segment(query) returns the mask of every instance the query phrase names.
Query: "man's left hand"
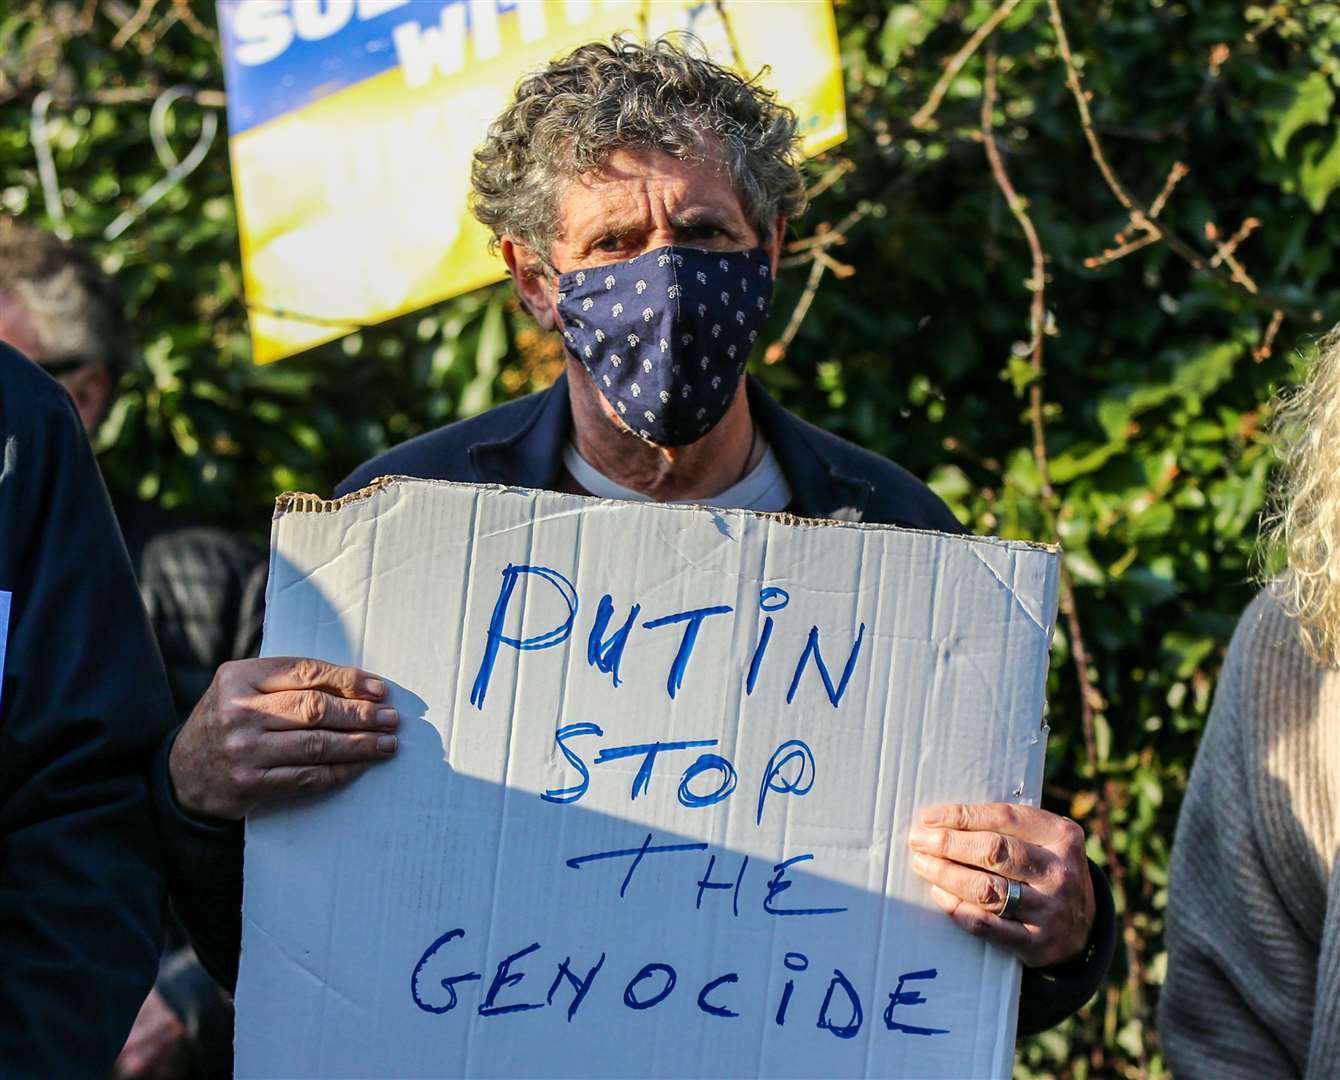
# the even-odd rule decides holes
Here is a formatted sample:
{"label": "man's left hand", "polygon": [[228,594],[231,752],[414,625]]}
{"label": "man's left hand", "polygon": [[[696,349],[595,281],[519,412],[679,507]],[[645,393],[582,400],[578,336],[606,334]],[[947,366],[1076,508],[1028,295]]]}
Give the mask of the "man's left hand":
{"label": "man's left hand", "polygon": [[[914,870],[930,883],[933,901],[968,932],[1013,951],[1027,967],[1043,967],[1073,960],[1086,948],[1095,915],[1095,902],[1085,851],[1083,830],[1075,821],[1033,807],[999,803],[932,806],[921,813],[921,824],[910,831]],[[1021,882],[1020,900],[1012,918],[999,917],[1010,880]]]}

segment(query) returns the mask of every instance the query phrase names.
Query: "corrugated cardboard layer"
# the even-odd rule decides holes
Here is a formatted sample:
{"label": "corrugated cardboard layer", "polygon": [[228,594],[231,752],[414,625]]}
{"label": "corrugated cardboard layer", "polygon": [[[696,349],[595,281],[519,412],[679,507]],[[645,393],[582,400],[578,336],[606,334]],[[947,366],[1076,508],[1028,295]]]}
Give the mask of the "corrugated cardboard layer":
{"label": "corrugated cardboard layer", "polygon": [[[248,821],[242,969],[237,1002],[237,1074],[244,1077],[445,1076],[1008,1076],[1012,1057],[1020,969],[1008,955],[968,937],[937,910],[909,866],[905,837],[919,808],[937,801],[1036,801],[1044,751],[1043,690],[1056,598],[1057,553],[1025,544],[699,508],[620,503],[526,490],[400,480],[334,503],[294,497],[276,512],[264,651],[359,665],[387,677],[403,720],[400,753],[341,792],[260,811]],[[670,695],[691,611],[708,609]],[[609,645],[635,606],[614,683]],[[658,743],[697,744],[660,750],[640,783],[647,754],[618,749]],[[510,566],[513,585],[496,619]]]}

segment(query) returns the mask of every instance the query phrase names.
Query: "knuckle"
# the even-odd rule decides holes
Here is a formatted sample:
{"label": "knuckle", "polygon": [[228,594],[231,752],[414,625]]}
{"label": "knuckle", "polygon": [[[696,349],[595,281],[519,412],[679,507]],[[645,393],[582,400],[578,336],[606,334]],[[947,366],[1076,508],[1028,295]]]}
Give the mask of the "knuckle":
{"label": "knuckle", "polygon": [[324,700],[321,695],[309,692],[300,693],[297,704],[298,719],[308,727],[317,727],[321,725],[325,713]]}
{"label": "knuckle", "polygon": [[999,905],[1003,899],[995,877],[984,877],[977,882],[975,902],[985,908],[995,907]]}
{"label": "knuckle", "polygon": [[302,734],[300,741],[300,756],[304,761],[320,762],[324,760],[327,754],[329,743],[323,732],[317,731],[307,731]]}
{"label": "knuckle", "polygon": [[292,665],[292,674],[295,679],[305,684],[310,684],[319,680],[320,674],[320,666],[316,661],[309,658],[298,658]]}
{"label": "knuckle", "polygon": [[1076,821],[1068,817],[1063,819],[1062,835],[1065,846],[1073,854],[1082,853],[1085,848],[1086,837],[1083,827]]}
{"label": "knuckle", "polygon": [[245,732],[234,727],[224,735],[222,742],[222,748],[226,757],[236,760],[246,756],[251,744],[250,740]]}
{"label": "knuckle", "polygon": [[1008,838],[997,833],[989,842],[986,854],[986,865],[993,869],[999,870],[1009,864],[1011,855],[1011,846]]}
{"label": "knuckle", "polygon": [[294,777],[294,788],[300,792],[313,792],[322,789],[325,773],[317,766],[308,766],[298,770]]}

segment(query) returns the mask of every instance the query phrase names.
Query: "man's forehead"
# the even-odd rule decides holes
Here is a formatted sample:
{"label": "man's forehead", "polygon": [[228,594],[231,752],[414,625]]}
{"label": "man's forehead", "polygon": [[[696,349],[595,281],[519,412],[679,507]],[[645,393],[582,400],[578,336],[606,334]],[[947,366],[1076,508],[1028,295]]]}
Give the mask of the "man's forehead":
{"label": "man's forehead", "polygon": [[663,212],[676,224],[692,224],[709,221],[742,222],[744,215],[725,165],[713,157],[689,159],[677,158],[658,150],[641,152],[620,150],[600,169],[574,178],[565,189],[559,205],[562,231],[566,234],[621,224],[634,225],[645,220],[649,203],[655,203],[655,212]]}

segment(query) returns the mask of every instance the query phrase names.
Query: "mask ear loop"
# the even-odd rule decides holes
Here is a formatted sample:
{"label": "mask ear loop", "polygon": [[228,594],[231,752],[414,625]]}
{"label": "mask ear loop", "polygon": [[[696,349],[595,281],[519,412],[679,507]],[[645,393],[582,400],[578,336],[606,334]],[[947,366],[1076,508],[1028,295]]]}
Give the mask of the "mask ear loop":
{"label": "mask ear loop", "polygon": [[193,88],[181,85],[168,88],[155,100],[150,113],[150,134],[159,160],[167,170],[166,174],[139,197],[132,205],[109,224],[103,234],[106,240],[114,240],[169,191],[181,183],[202,164],[217,132],[218,118],[214,110],[206,110],[202,116],[200,136],[185,159],[178,160],[167,139],[166,122],[172,106],[178,99],[194,94]]}

